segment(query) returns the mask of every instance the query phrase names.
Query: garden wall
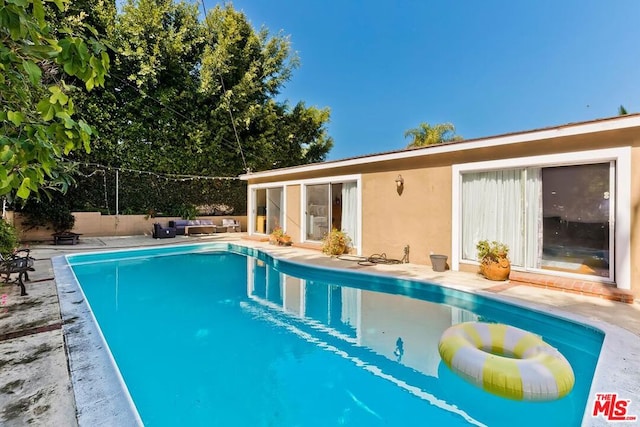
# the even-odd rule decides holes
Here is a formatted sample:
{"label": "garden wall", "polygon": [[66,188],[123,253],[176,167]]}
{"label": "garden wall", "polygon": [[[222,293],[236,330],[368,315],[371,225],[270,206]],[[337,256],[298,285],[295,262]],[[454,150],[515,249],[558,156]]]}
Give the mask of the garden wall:
{"label": "garden wall", "polygon": [[[71,231],[81,234],[86,237],[98,237],[144,235],[151,235],[154,222],[167,226],[170,220],[181,219],[177,217],[148,217],[144,215],[103,215],[98,212],[73,212],[75,219],[75,225]],[[53,230],[49,228],[38,227],[30,230],[24,230],[23,224],[23,216],[16,212],[8,212],[7,219],[13,218],[13,222],[18,231],[20,240],[24,242],[33,241],[46,241],[53,240],[52,236]],[[199,216],[198,219],[211,219],[215,225],[222,225],[222,219],[230,218],[240,221],[242,231],[246,231],[247,225],[247,216]]]}

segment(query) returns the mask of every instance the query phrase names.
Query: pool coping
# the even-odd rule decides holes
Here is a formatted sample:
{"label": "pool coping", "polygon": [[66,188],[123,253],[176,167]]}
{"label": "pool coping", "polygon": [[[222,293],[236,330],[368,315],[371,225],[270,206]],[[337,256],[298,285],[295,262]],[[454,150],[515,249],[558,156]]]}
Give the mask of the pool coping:
{"label": "pool coping", "polygon": [[[65,341],[67,350],[72,384],[78,410],[78,425],[99,425],[109,420],[123,426],[143,424],[101,332],[65,255],[51,258],[58,289]],[[523,308],[540,312],[589,326],[603,332],[604,337],[582,422],[582,426],[606,426],[611,424],[601,415],[593,417],[593,409],[599,394],[617,393],[620,399],[628,400],[627,415],[640,417],[640,374],[631,366],[640,366],[640,337],[622,328],[598,319],[590,318],[551,306],[528,301],[505,295],[499,295],[480,289],[471,289],[444,281],[429,279],[422,280],[390,271],[361,272],[373,276],[389,277],[417,282],[425,282]],[[303,262],[287,259],[286,254],[246,245],[241,242],[218,242],[213,245],[232,250],[234,246],[265,254],[277,261],[334,271],[349,270],[338,267],[328,267],[308,262]],[[136,251],[144,248],[130,248],[108,252]],[[172,245],[173,248],[192,245]],[[212,242],[201,245],[211,246]]]}
{"label": "pool coping", "polygon": [[70,376],[77,409],[78,426],[92,426],[107,425],[130,426],[144,426],[142,421],[105,339],[92,312],[85,296],[64,254],[51,259],[58,291],[63,333],[68,360]]}
{"label": "pool coping", "polygon": [[[599,395],[606,395],[617,394],[620,400],[628,400],[627,415],[640,418],[640,373],[629,366],[640,366],[640,337],[622,328],[598,319],[590,318],[551,306],[527,301],[506,295],[500,295],[481,289],[471,289],[444,281],[422,280],[402,274],[378,271],[374,272],[367,271],[358,273],[376,276],[392,276],[397,279],[402,279],[414,282],[426,282],[469,294],[476,295],[492,300],[511,304],[515,306],[539,312],[584,325],[600,331],[604,334],[603,341],[592,381],[586,406],[581,425],[587,427],[611,426],[610,420],[606,420],[603,416],[593,416],[594,406]],[[262,251],[277,259],[277,252]],[[315,268],[332,270],[336,268],[314,265]],[[296,261],[280,259],[293,264],[306,265]],[[622,366],[623,369],[611,370],[611,366]]]}
{"label": "pool coping", "polygon": [[[604,335],[603,341],[593,377],[581,426],[588,427],[610,426],[611,422],[600,416],[593,416],[594,406],[599,394],[617,394],[620,399],[630,399],[630,404],[627,408],[629,415],[640,417],[640,375],[637,370],[632,370],[628,365],[640,366],[640,337],[622,328],[597,319],[590,319],[580,315],[545,305],[527,302],[508,296],[498,296],[481,290],[475,292],[485,297],[525,308],[540,311],[564,319],[583,324],[601,331]],[[626,369],[611,370],[611,366],[623,366],[627,365]],[[630,361],[635,359],[635,363]]]}

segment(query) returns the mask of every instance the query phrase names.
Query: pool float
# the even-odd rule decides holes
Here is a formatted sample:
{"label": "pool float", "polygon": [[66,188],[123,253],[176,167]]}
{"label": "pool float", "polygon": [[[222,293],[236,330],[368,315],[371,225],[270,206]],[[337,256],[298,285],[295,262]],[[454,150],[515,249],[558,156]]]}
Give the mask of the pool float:
{"label": "pool float", "polygon": [[562,398],[572,390],[575,380],[571,365],[559,351],[543,341],[540,337],[518,328],[502,324],[494,324],[479,322],[468,322],[451,326],[442,334],[439,344],[439,353],[445,364],[454,372],[466,380],[490,393],[503,397],[516,400],[539,401],[547,401]]}

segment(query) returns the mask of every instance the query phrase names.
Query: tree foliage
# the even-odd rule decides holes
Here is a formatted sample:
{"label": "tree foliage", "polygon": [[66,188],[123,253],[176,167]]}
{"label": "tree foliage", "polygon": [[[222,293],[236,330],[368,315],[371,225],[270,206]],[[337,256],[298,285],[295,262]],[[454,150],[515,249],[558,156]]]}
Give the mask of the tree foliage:
{"label": "tree foliage", "polygon": [[[71,209],[88,209],[102,205],[108,212],[113,198],[113,168],[153,171],[160,175],[181,174],[212,176],[235,176],[242,173],[323,161],[333,144],[326,130],[330,110],[275,100],[299,63],[288,38],[281,34],[271,35],[266,28],[255,30],[244,14],[230,5],[216,6],[201,21],[197,5],[169,0],[126,0],[117,11],[114,1],[104,0],[13,0],[0,2],[0,20],[3,37],[0,46],[0,98],[3,102],[1,147],[0,196],[26,198],[39,188],[71,189],[64,201]],[[204,180],[184,183],[173,180],[142,179],[134,175],[121,175],[121,211],[166,211],[196,204],[231,204],[241,212],[246,206],[246,184],[237,182]],[[110,166],[100,175],[93,175],[87,164]],[[71,186],[76,171],[77,186]]]}
{"label": "tree foliage", "polygon": [[23,227],[27,230],[38,227],[51,228],[56,232],[62,232],[71,230],[75,223],[75,218],[71,212],[68,201],[61,192],[53,192],[51,199],[45,198],[39,199],[31,198],[21,207],[21,211],[24,216]]}
{"label": "tree foliage", "polygon": [[455,128],[453,124],[449,123],[437,124],[432,126],[427,123],[423,122],[416,128],[410,129],[405,132],[404,136],[413,140],[408,144],[407,148],[420,147],[446,142],[459,141],[463,139],[461,136],[455,134]]}
{"label": "tree foliage", "polygon": [[[213,7],[201,20],[197,5],[169,0],[126,0],[119,13],[111,14],[103,10],[101,26],[107,30],[112,59],[110,77],[104,86],[81,100],[81,108],[100,132],[90,154],[79,153],[71,157],[76,161],[165,174],[188,174],[206,176],[236,176],[242,173],[323,161],[333,144],[325,129],[330,117],[328,108],[307,107],[303,101],[292,105],[275,99],[299,63],[289,39],[280,33],[272,35],[266,28],[255,30],[244,14],[229,5]],[[166,201],[170,200],[174,205],[220,203],[222,195],[233,200],[237,212],[246,206],[246,185],[220,181],[219,189],[211,180],[190,182],[195,189],[185,190],[183,183],[170,181],[166,184],[142,177],[131,191],[133,198],[128,197],[121,181],[121,208],[140,214],[142,209],[166,212],[171,210]],[[82,206],[105,204],[101,188],[87,189],[103,175],[77,181],[79,189],[72,192]],[[161,189],[180,189],[179,194],[160,196]],[[94,198],[81,200],[91,192]]]}
{"label": "tree foliage", "polygon": [[275,98],[297,65],[297,59],[291,51],[290,41],[282,35],[270,36],[266,29],[254,30],[244,14],[229,5],[210,10],[204,21],[198,22],[198,6],[169,0],[129,0],[115,20],[114,33],[110,40],[115,52],[110,81],[97,97],[92,97],[85,107],[90,111],[102,134],[91,159],[99,163],[163,173],[186,173],[216,176],[234,176],[249,169],[254,171],[324,160],[332,145],[325,128],[329,118],[328,109],[308,108],[301,102],[290,108],[286,102],[277,102]]}
{"label": "tree foliage", "polygon": [[79,148],[90,152],[90,141],[95,132],[85,120],[77,118],[73,97],[79,90],[78,83],[88,91],[103,84],[109,67],[109,57],[95,30],[78,16],[71,20],[64,17],[69,0],[0,0],[0,100],[2,105],[0,119],[0,196],[25,200],[33,193],[46,188],[66,189],[72,180],[68,166],[61,163],[64,156]]}
{"label": "tree foliage", "polygon": [[15,227],[7,221],[0,219],[0,255],[5,256],[11,255],[18,246],[19,240],[17,231]]}

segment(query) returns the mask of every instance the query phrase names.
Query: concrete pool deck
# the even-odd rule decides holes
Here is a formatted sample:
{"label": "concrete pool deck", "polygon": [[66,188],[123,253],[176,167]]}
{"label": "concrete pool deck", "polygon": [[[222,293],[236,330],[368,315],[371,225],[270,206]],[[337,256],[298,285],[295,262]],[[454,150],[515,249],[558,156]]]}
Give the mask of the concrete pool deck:
{"label": "concrete pool deck", "polygon": [[[230,242],[262,249],[276,257],[327,267],[366,271],[440,283],[447,286],[505,300],[578,320],[587,320],[607,333],[593,388],[594,392],[619,393],[619,399],[631,399],[628,414],[640,416],[640,338],[640,303],[627,304],[598,298],[515,284],[490,282],[475,274],[449,271],[435,273],[429,266],[409,264],[362,266],[352,261],[326,257],[317,251],[292,247],[279,247],[240,238],[244,235],[232,232],[209,236],[154,240],[147,236],[96,238],[83,238],[77,246],[36,245],[31,247],[36,269],[27,285],[28,296],[20,297],[18,286],[3,284],[0,287],[0,424],[5,426],[36,425],[116,425],[108,413],[89,413],[76,405],[63,332],[63,322],[60,312],[59,290],[54,279],[52,259],[63,254],[153,246],[213,242]],[[587,425],[608,425],[600,416]]]}

